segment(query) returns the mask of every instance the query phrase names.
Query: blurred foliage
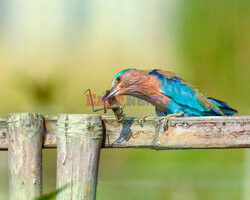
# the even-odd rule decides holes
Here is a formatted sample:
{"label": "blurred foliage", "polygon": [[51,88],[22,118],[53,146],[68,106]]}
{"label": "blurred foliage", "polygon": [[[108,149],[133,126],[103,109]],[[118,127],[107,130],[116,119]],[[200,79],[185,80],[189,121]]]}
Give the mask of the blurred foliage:
{"label": "blurred foliage", "polygon": [[172,199],[189,200],[198,199],[206,200],[217,199],[227,199],[234,200],[243,198],[243,186],[244,182],[242,182],[244,176],[243,163],[244,158],[241,150],[183,150],[163,151],[141,150],[129,150],[125,151],[122,149],[116,150],[115,149],[102,150],[99,173],[99,179],[97,200],[108,199],[123,199],[121,200],[136,199],[150,200],[153,199],[161,200]]}
{"label": "blurred foliage", "polygon": [[45,194],[35,199],[36,200],[54,200],[58,194],[64,190],[69,186],[67,185],[64,186],[58,189],[47,194]]}
{"label": "blurred foliage", "polygon": [[[17,6],[12,6],[18,1],[0,1],[0,67],[1,73],[0,116],[4,117],[7,112],[40,112],[45,114],[70,113],[92,113],[91,108],[86,106],[86,99],[82,92],[91,87],[92,93],[102,95],[108,87],[112,78],[119,70],[132,67],[142,69],[158,68],[178,72],[206,95],[226,101],[234,108],[238,109],[240,115],[249,114],[250,110],[249,57],[249,0],[238,1],[230,0],[210,1],[182,0],[174,1],[170,0],[120,1],[115,0],[103,1],[94,0],[63,2],[59,0],[51,1],[43,1],[19,2]],[[209,150],[163,151],[116,149],[102,150],[100,163],[97,199],[104,200],[150,199],[165,200],[200,199],[209,200],[230,199],[249,199],[244,190],[249,188],[246,182],[249,164],[245,164],[248,158],[245,150]],[[43,151],[43,184],[45,193],[55,189],[56,167],[56,150],[47,149]],[[0,187],[1,199],[8,199],[7,152],[0,152],[1,156],[0,171],[1,176]],[[143,114],[156,116],[152,106],[144,107],[132,106],[127,108],[123,111],[128,115],[138,116]]]}
{"label": "blurred foliage", "polygon": [[198,1],[193,0],[189,1],[183,1],[181,6],[182,8],[180,20],[180,28],[178,32],[180,48],[179,49],[183,56],[183,62],[188,70],[187,71],[197,85],[202,85],[204,92],[209,95],[222,99],[230,103],[232,102],[234,107],[238,108],[241,114],[245,114],[249,113],[250,92],[250,86],[248,78],[250,73],[249,58],[249,25],[250,17],[249,12],[250,2],[246,0],[239,1],[229,0],[219,1],[213,0],[208,3],[204,1]]}

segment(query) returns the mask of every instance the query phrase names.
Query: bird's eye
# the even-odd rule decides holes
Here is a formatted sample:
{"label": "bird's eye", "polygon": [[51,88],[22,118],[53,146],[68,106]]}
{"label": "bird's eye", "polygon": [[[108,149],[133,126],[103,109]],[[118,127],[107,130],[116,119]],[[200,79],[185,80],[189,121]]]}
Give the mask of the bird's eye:
{"label": "bird's eye", "polygon": [[117,77],[116,81],[117,80],[118,83],[121,79],[121,77]]}

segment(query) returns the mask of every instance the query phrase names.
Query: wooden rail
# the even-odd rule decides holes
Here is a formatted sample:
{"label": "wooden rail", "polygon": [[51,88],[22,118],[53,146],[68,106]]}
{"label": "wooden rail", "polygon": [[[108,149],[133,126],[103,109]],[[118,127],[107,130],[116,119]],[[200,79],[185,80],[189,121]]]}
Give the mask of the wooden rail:
{"label": "wooden rail", "polygon": [[[102,118],[104,138],[102,144],[102,148],[141,148],[164,149],[186,149],[209,148],[250,148],[250,116],[222,117],[191,117],[171,118],[169,121],[167,130],[164,130],[161,123],[158,118],[151,117],[147,118],[142,127],[134,117],[128,117],[121,123],[117,122],[114,117],[104,116]],[[51,117],[44,117],[45,127],[45,131],[43,143],[43,148],[52,148],[57,146],[56,137],[56,129],[57,119],[56,115]],[[8,150],[8,138],[6,120],[4,119],[0,119],[0,150]]]}
{"label": "wooden rail", "polygon": [[87,200],[94,200],[96,195],[98,166],[100,151],[101,147],[106,148],[140,148],[163,149],[183,149],[214,148],[250,148],[250,116],[224,117],[205,117],[171,118],[168,123],[168,126],[164,128],[162,124],[158,118],[148,117],[142,125],[134,117],[127,117],[120,123],[113,117],[102,117],[98,115],[70,114],[63,114],[56,117],[44,117],[40,114],[32,113],[19,113],[15,114],[9,114],[6,119],[0,119],[0,150],[8,150],[9,155],[10,197],[11,200],[32,200],[42,193],[42,147],[47,148],[53,148],[57,147],[57,188],[61,188],[67,185],[66,189],[59,193],[56,200],[68,200],[72,199]]}

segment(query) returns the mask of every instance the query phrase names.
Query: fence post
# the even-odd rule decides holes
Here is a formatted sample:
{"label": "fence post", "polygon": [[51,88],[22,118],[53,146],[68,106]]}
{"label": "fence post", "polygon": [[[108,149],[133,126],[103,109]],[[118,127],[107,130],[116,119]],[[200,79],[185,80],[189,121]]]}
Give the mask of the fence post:
{"label": "fence post", "polygon": [[44,130],[43,116],[41,114],[31,113],[20,113],[14,114],[7,114],[7,130],[9,138],[9,175],[10,197],[11,200],[32,200],[36,197],[42,195],[42,142]]}
{"label": "fence post", "polygon": [[63,114],[58,116],[57,129],[56,128],[57,140],[57,188],[60,188],[68,184],[70,185],[58,195],[57,200],[72,200],[70,199],[79,200],[94,200],[96,196],[97,179],[99,158],[101,145],[102,141],[102,123],[100,115],[69,114]]}

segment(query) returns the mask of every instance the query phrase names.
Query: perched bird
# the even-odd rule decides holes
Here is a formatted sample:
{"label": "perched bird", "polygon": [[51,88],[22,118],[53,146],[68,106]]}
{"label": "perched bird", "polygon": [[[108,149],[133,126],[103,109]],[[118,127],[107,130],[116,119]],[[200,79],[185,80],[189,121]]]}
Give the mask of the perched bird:
{"label": "perched bird", "polygon": [[112,80],[111,89],[109,90],[109,94],[104,96],[103,99],[104,101],[115,96],[124,95],[128,95],[142,99],[154,105],[158,116],[165,117],[165,120],[167,120],[172,116],[230,116],[238,112],[232,108],[226,103],[213,98],[207,97],[202,94],[194,87],[190,84],[185,81],[181,76],[175,73],[167,71],[163,71],[158,69],[150,70],[146,70],[126,69],[116,74]]}

